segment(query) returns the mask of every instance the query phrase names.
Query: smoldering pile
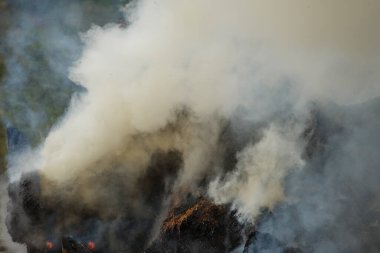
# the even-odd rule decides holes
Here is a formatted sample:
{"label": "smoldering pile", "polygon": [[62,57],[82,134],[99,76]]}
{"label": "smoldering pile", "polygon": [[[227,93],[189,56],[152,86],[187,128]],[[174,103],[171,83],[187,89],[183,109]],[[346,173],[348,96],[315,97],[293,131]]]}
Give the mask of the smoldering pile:
{"label": "smoldering pile", "polygon": [[[163,143],[171,142],[177,137],[182,145],[188,137],[190,130],[189,114],[183,112],[178,114],[175,122],[155,134],[135,136],[132,147],[127,147],[123,152],[110,156],[62,183],[50,179],[40,172],[33,172],[23,175],[20,180],[10,185],[9,192],[11,197],[8,220],[8,228],[14,240],[37,249],[44,249],[47,240],[59,245],[61,239],[69,235],[80,241],[95,240],[98,252],[116,252],[123,251],[141,252],[160,236],[161,227],[170,210],[179,207],[183,210],[200,197],[208,197],[209,183],[224,175],[234,171],[237,161],[236,155],[246,147],[261,140],[267,124],[253,125],[239,116],[233,121],[221,120],[219,125],[220,129],[213,150],[208,153],[209,158],[205,166],[210,169],[198,172],[196,180],[192,179],[191,184],[183,179],[184,173],[184,157],[187,153],[175,146],[162,146]],[[130,152],[139,154],[139,162],[146,160],[139,171],[138,175],[132,175],[128,168],[133,160]],[[225,246],[221,239],[215,244],[220,244],[218,248]],[[229,215],[226,208],[223,215]],[[232,248],[238,246],[235,241]]]}
{"label": "smoldering pile", "polygon": [[[70,78],[87,90],[73,98],[66,114],[38,148],[25,150],[10,160],[9,173],[11,179],[8,227],[13,239],[38,250],[43,249],[47,241],[59,244],[60,239],[69,236],[78,242],[95,242],[98,252],[264,252],[377,252],[380,247],[377,242],[378,228],[379,160],[377,156],[380,137],[378,131],[379,99],[370,99],[379,95],[378,76],[373,73],[363,78],[363,73],[378,67],[376,59],[371,58],[365,66],[351,60],[357,57],[355,47],[363,42],[337,49],[334,40],[330,49],[317,49],[306,42],[300,47],[299,41],[309,30],[304,28],[298,35],[294,30],[288,35],[274,33],[265,22],[263,30],[256,22],[267,19],[257,11],[257,3],[250,1],[180,1],[164,0],[159,3],[141,0],[126,7],[128,27],[113,24],[103,27],[94,27],[84,36],[85,46],[82,56],[71,70]],[[365,86],[365,92],[357,95],[358,85],[353,80]],[[308,20],[311,28],[319,27],[319,23]],[[330,50],[336,51],[337,58],[331,57]],[[340,105],[333,103],[328,99],[337,100]]]}
{"label": "smoldering pile", "polygon": [[[302,151],[303,169],[292,168],[281,182],[286,199],[280,199],[271,206],[262,204],[260,210],[248,209],[252,213],[257,213],[254,219],[247,219],[249,215],[243,212],[249,203],[239,200],[253,185],[250,173],[260,175],[258,170],[239,171],[239,156],[249,145],[258,146],[264,141],[267,124],[258,125],[243,120],[241,115],[223,123],[218,136],[217,146],[208,167],[213,168],[217,162],[219,169],[206,171],[191,185],[177,185],[184,168],[183,153],[177,149],[157,149],[152,153],[144,171],[135,179],[127,172],[124,161],[113,158],[106,164],[99,164],[77,175],[74,179],[58,185],[41,174],[26,174],[20,181],[13,184],[9,189],[12,200],[8,225],[14,240],[43,249],[47,240],[59,244],[59,239],[69,235],[79,242],[95,241],[99,252],[115,252],[122,251],[141,252],[145,249],[149,252],[218,252],[222,251],[247,252],[321,252],[330,246],[333,253],[343,250],[350,252],[364,251],[375,252],[378,248],[376,236],[380,231],[376,224],[379,212],[375,185],[376,179],[366,181],[375,188],[358,187],[360,180],[352,176],[358,172],[338,164],[355,161],[366,164],[361,169],[367,173],[376,174],[376,160],[349,158],[359,150],[349,144],[359,135],[359,141],[367,141],[365,135],[372,139],[364,151],[370,158],[376,151],[372,144],[380,143],[376,128],[380,100],[375,100],[351,107],[339,107],[335,105],[311,106],[311,113],[298,138],[306,143]],[[275,186],[268,177],[261,185],[265,191],[276,192]],[[178,131],[178,123],[165,129],[172,134]],[[148,142],[149,136],[135,138]],[[222,185],[215,193],[215,184]],[[129,152],[118,154],[119,159]],[[270,177],[278,177],[276,173],[270,173]],[[227,205],[214,205],[213,201]],[[101,166],[111,166],[106,171]],[[344,237],[355,239],[347,242]],[[339,184],[342,180],[350,184]],[[283,121],[291,116],[285,115]],[[346,150],[347,146],[355,151]]]}

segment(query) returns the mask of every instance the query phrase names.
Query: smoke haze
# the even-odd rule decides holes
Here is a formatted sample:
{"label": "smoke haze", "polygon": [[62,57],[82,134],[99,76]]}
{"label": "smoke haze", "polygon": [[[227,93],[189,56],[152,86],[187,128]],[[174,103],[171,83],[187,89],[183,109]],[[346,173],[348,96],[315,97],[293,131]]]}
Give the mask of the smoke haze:
{"label": "smoke haze", "polygon": [[[168,0],[156,1],[140,0],[124,6],[126,25],[112,23],[102,26],[94,26],[81,36],[84,46],[80,56],[69,70],[70,80],[86,90],[73,96],[64,117],[57,122],[40,145],[17,156],[10,157],[9,172],[12,182],[17,182],[26,172],[37,171],[41,177],[41,196],[50,208],[61,200],[69,206],[79,200],[84,210],[106,221],[121,214],[139,219],[141,210],[148,210],[149,222],[140,229],[155,235],[155,222],[159,222],[170,204],[191,195],[206,195],[219,204],[232,204],[242,222],[254,223],[259,219],[258,231],[269,234],[287,245],[295,245],[308,252],[374,252],[379,246],[375,239],[377,222],[373,234],[356,236],[349,228],[366,229],[371,222],[354,218],[362,213],[361,205],[374,212],[367,217],[378,216],[378,149],[379,83],[380,3],[373,1],[313,1],[289,0],[282,2],[272,1]],[[261,250],[268,249],[275,253],[277,245],[270,245],[258,237],[255,248]],[[149,194],[156,190],[155,183],[161,186],[158,199],[152,200]],[[103,210],[99,204],[113,206],[113,210]],[[163,181],[154,182],[153,176]],[[161,164],[166,159],[171,162]]]}

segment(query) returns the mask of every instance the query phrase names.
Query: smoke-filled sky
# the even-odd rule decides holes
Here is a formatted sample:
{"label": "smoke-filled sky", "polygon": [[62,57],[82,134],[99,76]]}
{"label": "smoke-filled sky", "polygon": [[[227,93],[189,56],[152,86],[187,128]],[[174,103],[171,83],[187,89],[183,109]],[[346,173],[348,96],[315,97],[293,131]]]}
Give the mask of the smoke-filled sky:
{"label": "smoke-filled sky", "polygon": [[[139,0],[125,6],[126,24],[111,23],[103,26],[94,26],[82,36],[84,47],[68,69],[70,80],[86,90],[73,96],[65,114],[54,126],[38,147],[10,157],[10,178],[16,182],[24,172],[37,170],[45,178],[42,182],[42,195],[47,198],[53,196],[52,188],[67,198],[81,198],[85,207],[94,208],[98,189],[91,190],[85,175],[106,175],[116,169],[128,178],[128,184],[124,190],[138,191],[141,177],[146,174],[156,152],[180,152],[182,161],[176,180],[165,199],[180,198],[176,194],[205,194],[218,203],[231,203],[238,211],[241,222],[254,222],[265,207],[274,213],[263,226],[263,231],[268,231],[283,241],[311,248],[315,252],[342,252],[342,241],[350,237],[346,224],[332,228],[320,238],[321,243],[315,246],[311,240],[319,231],[319,226],[301,223],[317,221],[322,225],[342,221],[338,218],[348,209],[345,203],[336,208],[333,195],[345,190],[336,186],[342,180],[352,183],[353,188],[359,187],[360,181],[352,178],[355,171],[377,176],[375,157],[371,164],[363,162],[362,167],[343,163],[344,156],[356,157],[358,152],[356,145],[363,144],[361,137],[368,138],[354,119],[361,113],[348,113],[349,105],[360,104],[379,96],[380,88],[380,27],[380,2],[347,0],[317,1],[288,0],[284,1],[168,0],[157,1]],[[304,150],[309,144],[305,131],[315,120],[316,114],[314,110],[320,110],[323,120],[347,132],[332,141],[333,145],[316,160],[305,158]],[[234,139],[247,139],[232,155],[237,162],[231,168],[226,168],[222,161],[230,143],[222,143],[221,138],[227,127]],[[324,197],[331,197],[321,209],[325,216],[310,210],[308,198],[299,187],[312,186],[318,188],[319,179],[328,187],[314,192],[316,201],[323,202]],[[372,126],[378,123],[373,119],[379,112],[372,112],[358,120],[363,121],[374,136],[368,143],[368,147],[375,147],[379,137]],[[367,187],[357,188],[364,195],[377,195],[376,181],[371,181]],[[299,210],[300,220],[289,222],[287,214],[294,212],[287,205]],[[322,130],[324,138],[335,136],[336,130],[327,127]],[[281,229],[273,232],[278,224],[295,229],[284,236]],[[333,230],[342,235],[332,243],[325,240]],[[65,182],[78,182],[78,187],[65,193]],[[297,242],[295,237],[303,230],[308,237]],[[144,204],[131,199],[136,210]],[[102,191],[105,196],[113,193],[106,186]],[[316,175],[314,170],[326,171],[326,174]],[[351,249],[363,249],[360,242]],[[336,165],[336,170],[330,174],[331,164]],[[354,197],[351,203],[356,203],[360,197]],[[322,146],[331,142],[325,141]]]}
{"label": "smoke-filled sky", "polygon": [[[285,60],[281,63],[289,66],[303,77],[311,82],[311,89],[323,94],[333,94],[332,99],[348,99],[348,101],[359,100],[364,97],[379,95],[372,93],[374,89],[378,92],[378,81],[380,33],[379,21],[380,2],[368,0],[362,1],[348,0],[314,1],[288,0],[288,1],[251,1],[251,7],[246,10],[252,18],[250,24],[263,42],[274,46],[274,51],[279,50],[280,55],[285,54]],[[308,71],[309,66],[312,70]]]}
{"label": "smoke-filled sky", "polygon": [[337,51],[343,53],[353,54],[357,53],[363,55],[370,56],[377,51],[379,42],[379,31],[378,24],[380,20],[377,14],[380,7],[378,2],[369,0],[361,1],[348,0],[348,1],[339,0],[327,1],[312,1],[290,0],[278,2],[269,0],[271,1],[250,1],[252,7],[249,11],[256,23],[250,24],[257,29],[265,36],[278,40],[279,44],[286,44],[297,45],[311,49],[324,49]]}

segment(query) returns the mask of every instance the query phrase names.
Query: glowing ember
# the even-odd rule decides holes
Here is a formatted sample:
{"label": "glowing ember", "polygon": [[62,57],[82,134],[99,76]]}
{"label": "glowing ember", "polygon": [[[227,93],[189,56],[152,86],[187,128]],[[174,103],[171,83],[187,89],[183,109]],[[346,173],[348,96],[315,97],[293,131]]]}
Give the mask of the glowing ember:
{"label": "glowing ember", "polygon": [[95,244],[93,241],[89,241],[87,245],[87,246],[89,250],[94,250],[96,245]]}
{"label": "glowing ember", "polygon": [[49,249],[53,249],[54,245],[51,241],[47,241],[46,244],[46,248]]}

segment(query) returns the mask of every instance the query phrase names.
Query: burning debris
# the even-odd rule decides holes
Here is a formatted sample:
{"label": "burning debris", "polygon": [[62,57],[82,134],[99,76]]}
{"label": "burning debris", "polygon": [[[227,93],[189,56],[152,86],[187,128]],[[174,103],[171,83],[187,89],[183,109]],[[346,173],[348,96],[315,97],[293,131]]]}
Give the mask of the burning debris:
{"label": "burning debris", "polygon": [[[10,185],[9,190],[11,200],[9,210],[8,223],[9,231],[13,236],[14,240],[31,246],[40,249],[45,247],[45,242],[55,238],[62,238],[68,235],[73,235],[81,241],[89,237],[86,248],[90,249],[97,245],[97,249],[101,252],[116,252],[128,246],[135,251],[141,251],[149,236],[147,232],[152,228],[154,220],[160,214],[153,210],[160,210],[164,202],[165,184],[170,183],[170,174],[180,167],[181,159],[178,153],[174,152],[158,153],[152,157],[151,164],[147,170],[147,174],[138,180],[145,183],[140,185],[141,189],[135,189],[135,192],[118,192],[125,187],[125,175],[116,170],[114,173],[109,173],[105,176],[98,174],[96,178],[92,178],[99,188],[107,191],[108,195],[104,196],[99,192],[96,201],[99,205],[95,207],[82,202],[80,198],[71,197],[63,198],[57,195],[44,196],[41,192],[41,186],[45,184],[44,179],[35,173],[26,175],[17,183]],[[109,203],[109,195],[118,201],[123,198],[127,203],[120,203],[118,208],[113,204]],[[70,186],[73,193],[84,190],[76,187],[81,183],[75,182]],[[105,206],[113,206],[113,210],[104,210]],[[111,178],[113,185],[107,185]],[[24,216],[26,220],[19,219]],[[57,189],[55,193],[62,191]]]}
{"label": "burning debris", "polygon": [[231,213],[229,207],[225,205],[216,205],[208,199],[200,198],[191,205],[175,208],[170,211],[168,217],[164,222],[162,226],[160,235],[147,252],[202,252],[229,252],[238,246],[242,239],[241,234],[242,227],[235,218],[233,212]]}

